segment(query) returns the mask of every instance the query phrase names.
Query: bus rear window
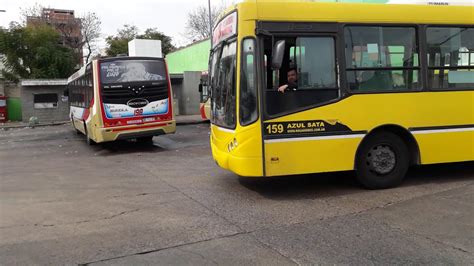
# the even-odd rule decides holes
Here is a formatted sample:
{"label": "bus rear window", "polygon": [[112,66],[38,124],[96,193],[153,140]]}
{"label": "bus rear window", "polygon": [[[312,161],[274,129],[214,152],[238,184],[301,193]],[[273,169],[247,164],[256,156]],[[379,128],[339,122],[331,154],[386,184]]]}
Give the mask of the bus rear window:
{"label": "bus rear window", "polygon": [[103,84],[107,84],[129,82],[158,81],[167,79],[166,78],[165,66],[163,61],[153,60],[118,60],[111,62],[105,62],[101,63],[100,69],[101,73],[101,81]]}

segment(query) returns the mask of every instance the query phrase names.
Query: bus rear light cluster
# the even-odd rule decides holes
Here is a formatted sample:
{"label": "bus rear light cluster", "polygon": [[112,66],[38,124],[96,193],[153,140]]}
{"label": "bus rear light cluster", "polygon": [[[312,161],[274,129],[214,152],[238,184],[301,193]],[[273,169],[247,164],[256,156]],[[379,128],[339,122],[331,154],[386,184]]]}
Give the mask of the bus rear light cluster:
{"label": "bus rear light cluster", "polygon": [[109,127],[117,126],[121,126],[122,124],[122,122],[120,121],[109,121],[111,122],[106,122],[105,125]]}

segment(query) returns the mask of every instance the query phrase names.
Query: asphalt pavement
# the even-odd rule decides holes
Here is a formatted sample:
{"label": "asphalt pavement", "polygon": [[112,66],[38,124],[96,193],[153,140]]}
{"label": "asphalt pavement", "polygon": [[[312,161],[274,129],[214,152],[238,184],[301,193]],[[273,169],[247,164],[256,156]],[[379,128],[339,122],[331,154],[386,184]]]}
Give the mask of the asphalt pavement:
{"label": "asphalt pavement", "polygon": [[417,167],[411,169],[405,182],[398,188],[374,191],[361,188],[355,180],[353,172],[267,178],[242,178],[217,167],[209,152],[209,123],[191,123],[178,126],[177,134],[155,137],[152,145],[128,141],[88,146],[83,136],[75,134],[68,124],[33,128],[0,128],[0,265],[57,265],[61,264],[122,265],[197,265],[220,264],[226,265],[253,264],[277,265],[300,264],[446,264],[471,265],[474,260],[474,162]]}

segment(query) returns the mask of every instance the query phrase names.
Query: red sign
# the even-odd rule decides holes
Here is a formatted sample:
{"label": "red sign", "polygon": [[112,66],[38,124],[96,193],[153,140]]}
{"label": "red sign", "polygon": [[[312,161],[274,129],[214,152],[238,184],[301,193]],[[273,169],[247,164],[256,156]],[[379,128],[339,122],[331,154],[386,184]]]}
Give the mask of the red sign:
{"label": "red sign", "polygon": [[0,122],[2,122],[2,123],[7,121],[7,114],[6,97],[4,96],[0,96]]}
{"label": "red sign", "polygon": [[215,28],[213,32],[213,46],[217,45],[219,42],[237,33],[236,31],[237,29],[237,13],[233,12],[223,19],[221,21]]}

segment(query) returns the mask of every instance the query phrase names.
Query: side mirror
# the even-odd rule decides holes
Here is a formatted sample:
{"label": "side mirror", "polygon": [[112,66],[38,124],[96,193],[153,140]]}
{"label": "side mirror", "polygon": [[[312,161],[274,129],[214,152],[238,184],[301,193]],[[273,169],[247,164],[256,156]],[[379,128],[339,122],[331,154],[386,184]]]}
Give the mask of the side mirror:
{"label": "side mirror", "polygon": [[201,84],[200,85],[199,83],[198,90],[201,94],[203,90],[203,85]]}
{"label": "side mirror", "polygon": [[281,68],[284,54],[285,50],[285,40],[280,40],[276,42],[273,48],[272,55],[272,69],[274,70],[278,70]]}

